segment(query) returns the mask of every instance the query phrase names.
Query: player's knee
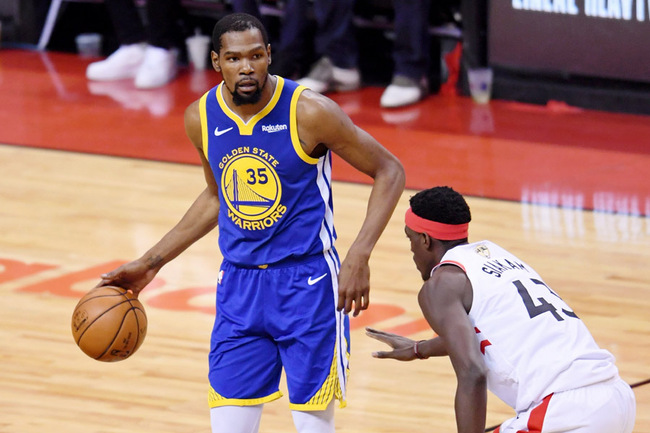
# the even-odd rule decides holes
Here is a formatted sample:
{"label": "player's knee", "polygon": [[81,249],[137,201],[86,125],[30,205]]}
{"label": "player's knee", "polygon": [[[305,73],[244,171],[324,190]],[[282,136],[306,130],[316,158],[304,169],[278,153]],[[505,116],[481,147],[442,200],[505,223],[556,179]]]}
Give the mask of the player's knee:
{"label": "player's knee", "polygon": [[294,410],[292,413],[294,424],[298,433],[334,433],[334,401],[331,401],[325,410],[321,411],[300,411]]}
{"label": "player's knee", "polygon": [[260,421],[262,413],[263,405],[257,405],[253,406],[223,406],[210,409],[212,433],[257,433],[259,429]]}

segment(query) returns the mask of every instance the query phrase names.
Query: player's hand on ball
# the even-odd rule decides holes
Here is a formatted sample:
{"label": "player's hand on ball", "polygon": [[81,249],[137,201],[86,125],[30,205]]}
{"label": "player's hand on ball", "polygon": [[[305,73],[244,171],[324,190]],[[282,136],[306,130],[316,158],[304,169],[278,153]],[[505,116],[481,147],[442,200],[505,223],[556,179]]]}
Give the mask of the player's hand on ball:
{"label": "player's hand on ball", "polygon": [[395,334],[377,330],[369,327],[366,330],[366,335],[389,345],[394,350],[390,351],[381,351],[373,352],[372,356],[376,358],[385,358],[394,359],[402,361],[408,361],[416,359],[416,355],[414,349],[415,341],[411,339]]}
{"label": "player's hand on ball", "polygon": [[153,279],[157,273],[159,269],[152,269],[144,263],[138,260],[136,260],[125,264],[112,271],[101,275],[101,280],[97,287],[112,285],[118,286],[130,291],[137,297],[142,289],[148,285]]}

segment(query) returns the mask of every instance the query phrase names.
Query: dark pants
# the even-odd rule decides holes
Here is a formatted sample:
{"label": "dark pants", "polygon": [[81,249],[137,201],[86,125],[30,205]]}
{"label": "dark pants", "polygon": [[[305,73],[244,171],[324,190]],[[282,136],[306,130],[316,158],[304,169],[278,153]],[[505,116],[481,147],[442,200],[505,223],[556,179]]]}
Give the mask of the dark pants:
{"label": "dark pants", "polygon": [[164,0],[146,1],[146,18],[148,22],[146,29],[133,0],[106,0],[107,9],[120,44],[130,44],[142,42],[146,42],[152,45],[167,49],[177,44],[180,37],[180,33],[177,24],[182,12],[179,0]]}
{"label": "dark pants", "polygon": [[418,81],[423,77],[427,76],[430,62],[430,37],[428,33],[430,6],[430,0],[393,0],[393,4],[395,17],[394,21],[395,39],[393,51],[394,68],[393,75],[402,75]]}
{"label": "dark pants", "polygon": [[488,65],[487,54],[487,26],[488,4],[488,0],[461,0],[461,14],[463,18],[463,46],[459,87],[462,95],[469,95],[469,88],[467,74],[469,68],[484,67]]}
{"label": "dark pants", "polygon": [[[319,56],[328,56],[336,66],[343,68],[352,68],[357,66],[358,60],[358,50],[353,25],[354,0],[313,0],[313,15],[316,22],[316,29],[312,30],[313,25],[309,18],[311,6],[309,0],[287,0],[283,8],[284,15],[278,45],[272,49],[282,62],[295,64],[312,61],[311,57],[314,49]],[[245,12],[260,17],[259,9],[255,0],[232,0],[233,9],[237,12]],[[314,41],[312,45],[310,36],[314,33]]]}

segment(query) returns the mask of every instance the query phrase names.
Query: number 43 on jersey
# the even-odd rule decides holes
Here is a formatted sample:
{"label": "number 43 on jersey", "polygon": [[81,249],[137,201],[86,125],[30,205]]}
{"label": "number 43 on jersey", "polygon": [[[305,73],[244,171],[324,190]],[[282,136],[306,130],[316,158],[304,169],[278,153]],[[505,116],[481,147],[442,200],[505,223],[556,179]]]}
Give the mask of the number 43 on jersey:
{"label": "number 43 on jersey", "polygon": [[[513,283],[517,289],[519,294],[521,297],[530,317],[533,318],[543,313],[550,312],[557,321],[563,321],[564,317],[558,312],[558,308],[551,302],[549,302],[543,297],[537,297],[536,302],[531,296],[528,290],[520,280],[513,281]],[[530,281],[535,285],[542,286],[547,289],[553,301],[553,296],[562,301],[562,305],[566,305],[557,294],[553,291],[543,282],[539,280],[531,278]],[[579,318],[574,312],[569,309],[561,308],[560,311],[568,317],[575,318]]]}

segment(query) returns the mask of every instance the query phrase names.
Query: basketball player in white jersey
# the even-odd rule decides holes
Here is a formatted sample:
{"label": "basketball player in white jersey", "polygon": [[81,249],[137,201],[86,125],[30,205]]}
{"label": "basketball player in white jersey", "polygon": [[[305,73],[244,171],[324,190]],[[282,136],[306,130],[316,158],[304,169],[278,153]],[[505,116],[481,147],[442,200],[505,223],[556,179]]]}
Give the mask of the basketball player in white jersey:
{"label": "basketball player in white jersey", "polygon": [[495,431],[502,433],[529,432],[548,433],[561,432],[584,433],[632,433],[635,419],[635,399],[631,388],[620,378],[612,355],[598,346],[582,321],[530,266],[489,240],[468,244],[468,226],[471,219],[469,207],[461,195],[449,187],[436,187],[420,192],[411,198],[405,221],[414,261],[425,282],[418,297],[423,314],[438,337],[428,340],[416,342],[407,338],[368,328],[366,334],[391,346],[393,350],[373,353],[375,357],[403,360],[424,359],[433,356],[449,356],[458,380],[455,402],[457,428],[459,433],[480,433],[485,431],[487,388],[516,411],[517,416],[502,423]]}

